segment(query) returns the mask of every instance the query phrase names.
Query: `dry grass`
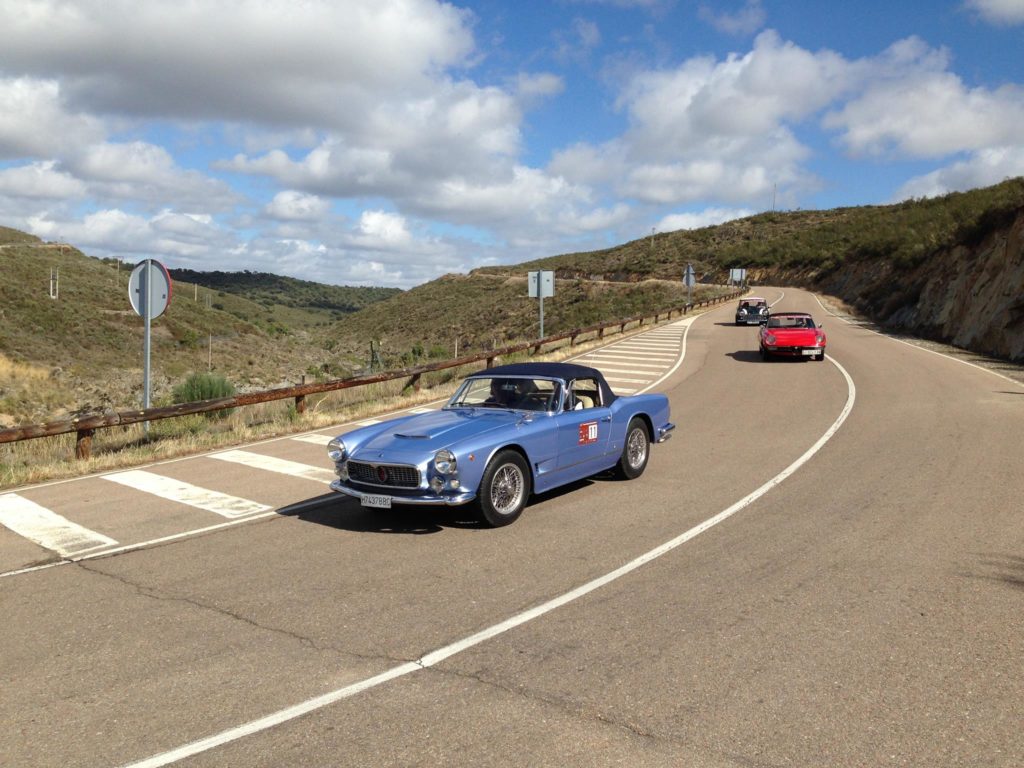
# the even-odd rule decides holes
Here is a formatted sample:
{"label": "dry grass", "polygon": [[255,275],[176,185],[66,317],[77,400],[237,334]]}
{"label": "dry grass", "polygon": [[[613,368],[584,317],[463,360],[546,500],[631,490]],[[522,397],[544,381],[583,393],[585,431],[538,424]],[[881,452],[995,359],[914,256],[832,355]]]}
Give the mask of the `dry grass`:
{"label": "dry grass", "polygon": [[[8,490],[26,485],[116,470],[248,443],[269,438],[336,427],[357,420],[447,398],[466,374],[481,369],[481,362],[423,375],[421,391],[403,390],[406,381],[400,380],[340,390],[306,398],[306,413],[298,415],[293,401],[287,400],[240,408],[223,419],[194,415],[151,422],[148,437],[141,424],[97,430],[93,439],[91,459],[75,460],[75,434],[0,444],[0,490]],[[641,328],[634,324],[622,334],[607,334],[603,340],[592,338],[570,346],[568,341],[537,356],[523,354],[501,359],[501,364],[521,360],[560,361],[656,326],[648,324]]]}

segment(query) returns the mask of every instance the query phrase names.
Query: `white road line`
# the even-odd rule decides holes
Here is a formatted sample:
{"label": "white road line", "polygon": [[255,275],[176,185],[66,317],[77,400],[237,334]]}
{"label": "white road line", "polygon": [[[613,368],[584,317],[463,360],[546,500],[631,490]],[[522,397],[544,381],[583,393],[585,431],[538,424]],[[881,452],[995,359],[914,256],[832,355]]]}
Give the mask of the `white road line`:
{"label": "white road line", "polygon": [[211,458],[241,464],[248,467],[316,481],[328,484],[334,480],[335,476],[332,470],[246,451],[240,450],[230,450],[209,455]]}
{"label": "white road line", "polygon": [[64,557],[79,554],[102,547],[114,546],[118,544],[116,540],[81,526],[44,507],[14,493],[0,495],[0,524],[47,549],[55,551]]}
{"label": "white road line", "polygon": [[246,499],[199,487],[185,482],[142,470],[130,470],[102,476],[102,479],[118,483],[127,487],[162,498],[215,513],[226,518],[236,518],[261,513],[270,510],[270,506]]}
{"label": "white road line", "polygon": [[659,353],[618,351],[612,352],[600,352],[590,353],[589,358],[602,358],[624,360],[654,360],[660,363],[663,360],[675,360],[678,356],[678,350],[674,353]]}
{"label": "white road line", "polygon": [[948,360],[975,368],[986,373],[996,376],[1020,388],[1024,387],[1022,383],[1002,374],[971,362],[967,361],[891,336],[872,329],[859,323],[855,323],[831,311],[824,306],[815,293],[814,298],[828,315],[846,324],[869,332],[894,342],[900,343],[918,350],[942,357]]}
{"label": "white road line", "polygon": [[605,376],[606,381],[610,382],[639,383],[646,384],[649,379],[642,379],[626,378],[610,376]]}
{"label": "white road line", "polygon": [[[607,374],[636,374],[641,373],[650,374],[652,377],[658,374],[665,368],[655,371],[636,371],[628,369],[616,368],[612,368],[604,366],[598,366],[598,370],[602,372],[607,380],[614,380]],[[642,379],[643,383],[649,382],[649,379]],[[631,380],[635,382],[639,380]]]}
{"label": "white road line", "polygon": [[313,444],[322,446],[326,448],[327,444],[333,437],[316,434],[308,434],[306,435],[301,435],[291,436],[289,439],[301,442]]}
{"label": "white road line", "polygon": [[449,658],[574,601],[625,576],[668,553],[739,512],[776,487],[811,459],[836,433],[852,410],[856,395],[854,382],[844,368],[830,356],[829,361],[840,371],[847,383],[848,395],[844,408],[828,430],[802,455],[779,474],[728,508],[670,540],[603,576],[597,578],[529,610],[519,613],[504,621],[422,656],[419,660],[398,665],[375,676],[327,693],[245,724],[128,765],[123,768],[158,768],[271,728],[411,673],[432,667]]}
{"label": "white road line", "polygon": [[678,352],[678,342],[674,343],[631,343],[622,347],[624,349],[651,351],[674,352]]}
{"label": "white road line", "polygon": [[356,422],[357,425],[362,426],[369,426],[377,424],[382,423],[380,419],[367,419]]}
{"label": "white road line", "polygon": [[[593,365],[627,365],[641,369],[652,369],[652,371],[662,370],[669,365],[669,361],[661,362],[646,363],[636,362],[637,358],[624,357],[608,358],[602,356],[593,358],[588,361]],[[639,359],[649,359],[645,357]]]}
{"label": "white road line", "polygon": [[416,414],[428,413],[433,411],[436,409],[421,407],[419,408],[414,408],[409,412]]}

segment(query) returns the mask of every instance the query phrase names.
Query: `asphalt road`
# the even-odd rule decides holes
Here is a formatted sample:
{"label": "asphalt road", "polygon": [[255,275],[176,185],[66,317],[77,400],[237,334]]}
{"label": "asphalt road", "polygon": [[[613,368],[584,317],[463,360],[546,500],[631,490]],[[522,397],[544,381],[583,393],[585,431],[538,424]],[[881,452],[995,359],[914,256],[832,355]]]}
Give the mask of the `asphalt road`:
{"label": "asphalt road", "polygon": [[[1024,386],[828,316],[808,293],[763,289],[777,309],[808,310],[827,325],[828,360],[760,362],[753,328],[733,327],[731,304],[668,330],[684,359],[657,388],[670,396],[677,429],[671,441],[655,447],[645,476],[629,483],[597,478],[536,499],[513,526],[482,529],[464,511],[370,511],[326,493],[324,448],[302,440],[274,441],[246,448],[234,459],[296,462],[274,471],[211,455],[163,464],[119,480],[97,477],[21,490],[6,497],[10,519],[42,509],[99,538],[73,540],[65,557],[14,531],[0,529],[0,764],[12,766],[400,766],[1024,766]],[[216,489],[203,510],[127,482],[154,483],[152,475],[188,488]],[[257,500],[261,507],[215,506],[233,499]]]}

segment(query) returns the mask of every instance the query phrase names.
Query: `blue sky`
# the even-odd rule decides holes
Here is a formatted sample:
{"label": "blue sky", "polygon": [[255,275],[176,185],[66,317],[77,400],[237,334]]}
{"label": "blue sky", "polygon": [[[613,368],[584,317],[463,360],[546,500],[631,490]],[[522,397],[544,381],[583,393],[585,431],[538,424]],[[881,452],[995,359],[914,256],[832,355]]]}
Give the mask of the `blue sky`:
{"label": "blue sky", "polygon": [[0,0],[6,30],[0,58],[0,224],[76,245],[91,255],[159,259],[171,268],[268,271],[327,283],[411,287],[444,274],[612,245],[661,231],[704,226],[764,211],[881,204],[989,185],[1024,171],[1024,0],[945,0],[886,2],[591,0],[437,2],[433,0],[230,0],[214,3],[143,0]]}

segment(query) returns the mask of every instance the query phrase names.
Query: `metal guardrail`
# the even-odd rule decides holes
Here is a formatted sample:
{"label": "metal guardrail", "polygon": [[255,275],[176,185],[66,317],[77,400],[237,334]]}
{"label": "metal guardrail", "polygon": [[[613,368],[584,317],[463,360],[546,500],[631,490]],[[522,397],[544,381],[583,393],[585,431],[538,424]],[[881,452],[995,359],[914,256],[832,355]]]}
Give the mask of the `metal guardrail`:
{"label": "metal guardrail", "polygon": [[572,330],[533,341],[446,361],[387,372],[234,395],[229,397],[128,411],[81,414],[73,418],[0,430],[0,443],[10,443],[76,432],[76,459],[88,459],[91,454],[91,441],[96,429],[106,428],[209,412],[293,398],[299,413],[305,412],[305,396],[406,378],[410,379],[406,386],[418,390],[423,374],[484,361],[489,369],[499,357],[532,349],[536,355],[543,346],[568,339],[572,347],[580,335],[597,332],[597,339],[603,338],[606,330],[618,326],[621,334],[630,323],[637,322],[641,328],[650,317],[656,324],[663,316],[670,320],[675,312],[684,315],[692,309],[720,303],[738,297],[747,291],[742,290],[652,314],[639,315],[616,321]]}

